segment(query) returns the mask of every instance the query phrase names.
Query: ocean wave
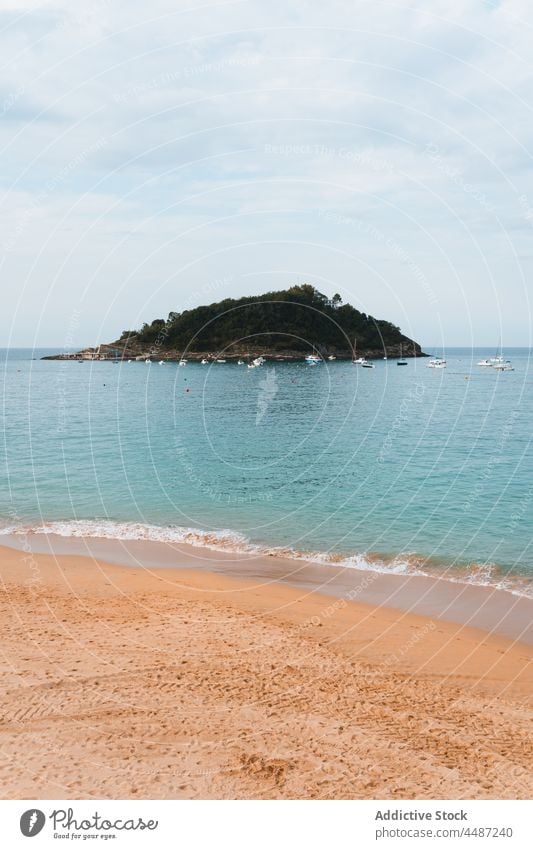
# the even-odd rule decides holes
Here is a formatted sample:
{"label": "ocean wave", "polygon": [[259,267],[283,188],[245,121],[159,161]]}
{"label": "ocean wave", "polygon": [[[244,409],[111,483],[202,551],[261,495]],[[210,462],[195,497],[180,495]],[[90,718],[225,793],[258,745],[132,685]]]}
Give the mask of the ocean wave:
{"label": "ocean wave", "polygon": [[263,545],[252,542],[241,533],[231,530],[205,530],[197,528],[174,526],[163,526],[133,522],[122,522],[107,520],[71,520],[67,521],[52,521],[35,526],[11,525],[0,527],[0,536],[54,535],[66,538],[86,538],[183,544],[241,555],[258,556],[265,555],[315,563],[332,567],[340,567],[386,574],[413,575],[436,578],[457,583],[489,587],[505,590],[520,596],[533,597],[533,583],[524,576],[510,574],[494,563],[475,563],[447,566],[414,553],[385,557],[367,553],[348,554],[325,552],[300,551],[289,547]]}
{"label": "ocean wave", "polygon": [[145,541],[188,544],[211,548],[238,551],[248,543],[246,539],[241,533],[230,531],[203,531],[199,529],[175,526],[169,527],[131,522],[117,522],[106,520],[71,520],[47,522],[41,525],[28,527],[11,525],[0,529],[0,535],[55,535],[68,538],[98,538],[128,541]]}

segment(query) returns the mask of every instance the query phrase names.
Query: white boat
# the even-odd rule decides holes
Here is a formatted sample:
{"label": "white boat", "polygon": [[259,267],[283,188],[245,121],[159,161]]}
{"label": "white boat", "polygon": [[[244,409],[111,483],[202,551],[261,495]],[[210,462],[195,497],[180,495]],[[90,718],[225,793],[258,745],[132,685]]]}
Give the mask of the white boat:
{"label": "white boat", "polygon": [[486,359],[479,361],[476,366],[485,367],[490,367],[494,366],[492,361],[488,359]]}
{"label": "white boat", "polygon": [[226,359],[220,358],[218,358],[214,361],[217,363],[226,363]]}
{"label": "white boat", "polygon": [[309,364],[310,365],[317,365],[321,363],[323,359],[319,356],[315,354],[311,354],[305,357],[305,362]]}
{"label": "white boat", "polygon": [[403,358],[403,347],[400,343],[400,358],[397,362],[398,367],[399,366],[406,366],[408,365],[407,361]]}
{"label": "white boat", "polygon": [[[504,357],[502,347],[502,340],[500,337],[499,353],[489,359],[490,366],[499,370],[505,371],[514,370],[509,360]],[[505,366],[509,366],[506,368]]]}
{"label": "white boat", "polygon": [[208,364],[210,362],[206,359],[204,357],[201,361],[201,364],[204,365]]}
{"label": "white boat", "polygon": [[151,364],[152,361],[149,359],[147,359],[143,362],[145,362],[145,364]]}
{"label": "white boat", "polygon": [[181,359],[179,362],[179,366],[181,367],[186,366],[188,361],[184,359]]}
{"label": "white boat", "polygon": [[159,361],[159,365],[165,365],[165,361],[164,360],[160,360],[162,361]]}
{"label": "white boat", "polygon": [[375,367],[374,364],[365,360],[365,361],[361,363],[361,367],[364,368],[369,368],[373,369]]}
{"label": "white boat", "polygon": [[256,368],[262,366],[266,360],[262,357],[257,357],[259,358],[255,358],[252,362],[248,364],[248,368]]}
{"label": "white boat", "polygon": [[446,360],[439,357],[434,358],[429,360],[425,367],[432,368],[442,368],[446,367]]}
{"label": "white boat", "polygon": [[367,360],[363,357],[358,357],[360,358],[354,359],[352,360],[352,364],[357,365],[363,365],[366,361]]}
{"label": "white boat", "polygon": [[241,359],[239,359],[237,363],[237,365],[243,365],[245,364],[243,360]]}
{"label": "white boat", "polygon": [[511,361],[507,360],[502,356],[500,357],[494,358],[491,364],[494,369],[501,371],[514,371],[514,367],[512,365]]}
{"label": "white boat", "polygon": [[329,355],[328,358],[329,361],[335,361],[336,359],[337,358],[333,355]]}
{"label": "white boat", "polygon": [[510,360],[506,359],[503,353],[501,341],[500,342],[500,347],[499,349],[500,353],[494,357],[490,358],[490,363],[493,368],[499,371],[515,371]]}

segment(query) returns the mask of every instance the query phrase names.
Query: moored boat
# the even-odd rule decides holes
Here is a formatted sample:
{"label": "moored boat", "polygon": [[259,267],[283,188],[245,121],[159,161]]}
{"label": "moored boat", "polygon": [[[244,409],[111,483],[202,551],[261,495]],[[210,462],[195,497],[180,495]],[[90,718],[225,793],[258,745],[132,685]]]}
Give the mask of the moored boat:
{"label": "moored boat", "polygon": [[400,358],[397,362],[398,367],[399,366],[406,366],[408,365],[407,361],[403,358],[403,347],[400,343]]}

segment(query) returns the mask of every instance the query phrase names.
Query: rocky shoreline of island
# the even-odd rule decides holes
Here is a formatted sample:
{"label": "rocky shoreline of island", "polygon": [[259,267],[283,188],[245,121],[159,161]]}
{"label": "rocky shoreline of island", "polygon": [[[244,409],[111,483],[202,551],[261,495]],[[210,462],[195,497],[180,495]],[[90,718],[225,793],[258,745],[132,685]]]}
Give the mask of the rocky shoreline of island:
{"label": "rocky shoreline of island", "polygon": [[[350,361],[355,359],[353,350],[339,349],[326,346],[318,346],[308,352],[291,349],[282,350],[259,346],[251,348],[236,345],[222,350],[193,351],[161,348],[156,345],[123,345],[116,343],[84,348],[76,352],[67,351],[45,356],[42,360],[113,361],[139,361],[156,360],[166,362],[200,362],[204,361],[215,362],[223,360],[227,362],[250,361],[259,357],[272,362],[291,362],[304,361],[307,354],[314,353],[328,361]],[[357,350],[357,356],[364,357],[368,360],[374,360],[428,357],[416,342],[409,345],[389,345],[380,349],[365,349]]]}

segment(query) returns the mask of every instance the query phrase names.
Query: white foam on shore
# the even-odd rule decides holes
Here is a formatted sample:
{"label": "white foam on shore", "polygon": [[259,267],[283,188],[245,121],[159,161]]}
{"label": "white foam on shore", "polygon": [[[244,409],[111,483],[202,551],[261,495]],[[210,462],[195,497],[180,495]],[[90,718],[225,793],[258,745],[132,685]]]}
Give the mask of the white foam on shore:
{"label": "white foam on shore", "polygon": [[243,550],[248,542],[243,535],[232,531],[203,531],[199,529],[182,527],[168,527],[131,522],[117,522],[106,520],[74,520],[70,521],[56,521],[33,527],[11,526],[0,529],[0,535],[55,535],[68,538],[97,538],[130,541],[145,541],[173,543],[183,543],[216,549],[235,551]]}
{"label": "white foam on shore", "polygon": [[109,520],[71,520],[49,522],[36,526],[11,525],[0,528],[0,536],[54,535],[65,538],[84,538],[183,544],[231,553],[257,556],[266,555],[286,558],[329,566],[391,574],[415,575],[441,579],[458,583],[490,587],[507,591],[519,596],[533,597],[533,582],[519,576],[503,574],[500,568],[492,564],[472,564],[468,567],[431,568],[424,557],[413,554],[404,554],[386,559],[364,553],[360,553],[347,556],[336,553],[298,551],[291,548],[254,544],[241,533],[230,530],[207,530],[176,526],[162,526],[132,522],[117,522]]}
{"label": "white foam on shore", "polygon": [[306,561],[324,565],[400,574],[424,574],[416,571],[411,558],[399,557],[387,562],[363,553],[347,556],[323,552],[313,552],[299,551],[288,547],[254,544],[241,533],[230,530],[209,531],[196,528],[173,526],[162,526],[130,522],[117,522],[106,520],[73,520],[49,522],[35,527],[11,526],[0,530],[0,535],[55,535],[65,538],[87,538],[184,544],[237,554],[247,554],[257,556],[266,555]]}

